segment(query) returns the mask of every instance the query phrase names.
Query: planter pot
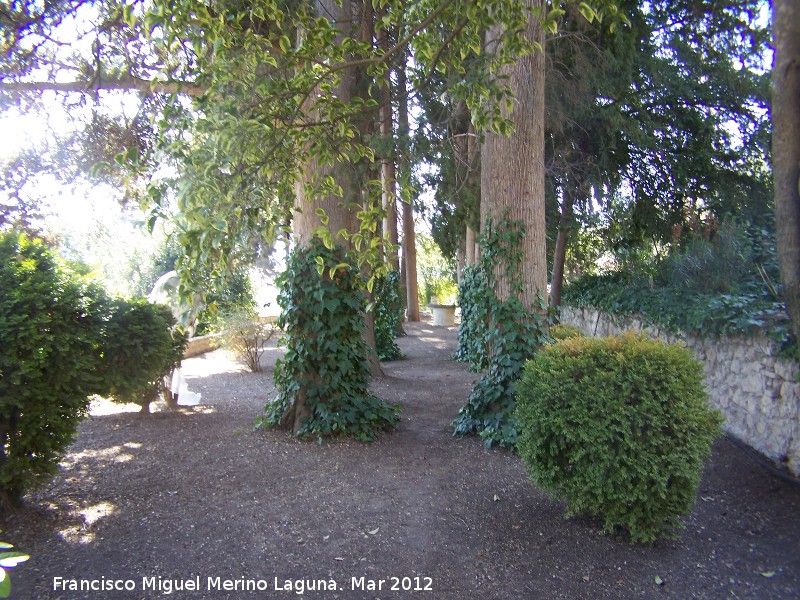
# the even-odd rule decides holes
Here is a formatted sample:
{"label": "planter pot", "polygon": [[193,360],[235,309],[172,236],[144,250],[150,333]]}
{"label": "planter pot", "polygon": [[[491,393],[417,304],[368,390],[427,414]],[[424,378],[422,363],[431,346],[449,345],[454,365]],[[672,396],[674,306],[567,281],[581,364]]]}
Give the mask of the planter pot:
{"label": "planter pot", "polygon": [[436,326],[446,326],[444,327],[454,326],[455,322],[455,313],[456,305],[429,304],[428,305],[432,312],[433,318],[433,325]]}

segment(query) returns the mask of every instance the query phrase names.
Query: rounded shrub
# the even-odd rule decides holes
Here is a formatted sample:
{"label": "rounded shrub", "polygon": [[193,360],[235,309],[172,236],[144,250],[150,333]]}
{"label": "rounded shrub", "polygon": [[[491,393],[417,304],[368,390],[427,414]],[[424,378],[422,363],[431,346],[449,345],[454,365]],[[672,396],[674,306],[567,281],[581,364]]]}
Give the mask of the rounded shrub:
{"label": "rounded shrub", "polygon": [[573,338],[544,347],[527,365],[518,387],[516,415],[521,432],[516,446],[534,483],[566,501],[568,515],[587,514],[602,518],[605,530],[627,529],[633,541],[648,542],[660,537],[671,537],[679,516],[691,513],[704,461],[710,454],[710,447],[719,430],[720,416],[707,403],[702,366],[687,349],[630,334],[611,338]]}
{"label": "rounded shrub", "polygon": [[552,326],[550,329],[550,336],[556,341],[564,340],[579,337],[585,337],[584,332],[579,328],[573,325],[565,323],[560,323]]}
{"label": "rounded shrub", "polygon": [[118,299],[113,301],[111,312],[104,331],[102,371],[103,379],[107,387],[103,392],[114,400],[123,403],[141,404],[142,412],[149,412],[150,403],[162,398],[171,403],[165,379],[179,364],[186,346],[186,337],[174,330],[175,320],[169,307],[159,304],[151,304],[143,299],[128,300]]}
{"label": "rounded shrub", "polygon": [[17,503],[23,494],[55,473],[64,450],[73,439],[78,423],[86,414],[89,396],[103,388],[98,371],[104,323],[108,308],[108,300],[103,290],[64,265],[44,243],[13,232],[0,233],[0,503]]}

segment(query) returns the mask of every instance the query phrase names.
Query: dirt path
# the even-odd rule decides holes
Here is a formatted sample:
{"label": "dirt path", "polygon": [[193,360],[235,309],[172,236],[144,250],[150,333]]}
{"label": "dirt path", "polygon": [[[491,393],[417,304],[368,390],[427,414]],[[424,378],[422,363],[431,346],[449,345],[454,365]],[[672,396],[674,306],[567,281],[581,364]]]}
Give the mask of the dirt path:
{"label": "dirt path", "polygon": [[[517,458],[505,451],[485,449],[477,438],[453,439],[450,425],[476,377],[449,359],[455,347],[455,330],[420,324],[408,327],[409,336],[398,341],[408,359],[385,364],[387,379],[374,384],[377,395],[404,406],[399,430],[374,444],[337,442],[320,445],[294,441],[281,432],[252,432],[252,424],[272,392],[271,368],[259,375],[244,372],[219,351],[185,361],[191,388],[204,396],[201,405],[182,414],[162,412],[146,417],[127,412],[94,416],[85,422],[55,481],[28,497],[23,511],[1,518],[2,537],[33,556],[12,572],[13,598],[293,598],[304,585],[303,598],[344,598],[510,599],[521,598],[798,598],[800,589],[800,490],[765,473],[725,439],[718,442],[702,483],[696,510],[678,540],[643,548],[599,533],[590,520],[563,520],[563,507],[530,484]],[[73,585],[132,586],[133,591],[69,591]],[[247,585],[268,588],[262,591],[241,591]],[[277,352],[272,350],[264,362],[273,364]],[[164,592],[197,585],[199,590]]]}

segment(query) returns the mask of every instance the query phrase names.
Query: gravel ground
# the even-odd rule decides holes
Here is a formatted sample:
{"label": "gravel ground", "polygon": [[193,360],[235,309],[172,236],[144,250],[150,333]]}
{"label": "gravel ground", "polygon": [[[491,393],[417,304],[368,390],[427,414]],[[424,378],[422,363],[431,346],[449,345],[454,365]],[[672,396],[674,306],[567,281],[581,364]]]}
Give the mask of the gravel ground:
{"label": "gravel ground", "polygon": [[12,571],[12,598],[288,598],[450,599],[579,598],[800,598],[800,488],[770,475],[726,439],[719,440],[705,472],[695,509],[677,540],[641,547],[599,532],[595,521],[563,518],[564,506],[530,484],[517,457],[505,451],[484,448],[478,438],[453,439],[450,425],[476,377],[450,358],[456,343],[455,329],[407,324],[408,336],[399,340],[407,359],[384,364],[386,378],[374,384],[376,394],[403,407],[399,430],[370,445],[353,442],[300,443],[279,431],[253,431],[252,424],[273,392],[271,373],[278,350],[267,350],[264,374],[247,373],[221,350],[184,361],[190,388],[203,394],[201,404],[174,414],[160,409],[148,416],[97,402],[63,462],[61,471],[50,484],[27,497],[20,511],[0,517],[3,538],[33,557]]}

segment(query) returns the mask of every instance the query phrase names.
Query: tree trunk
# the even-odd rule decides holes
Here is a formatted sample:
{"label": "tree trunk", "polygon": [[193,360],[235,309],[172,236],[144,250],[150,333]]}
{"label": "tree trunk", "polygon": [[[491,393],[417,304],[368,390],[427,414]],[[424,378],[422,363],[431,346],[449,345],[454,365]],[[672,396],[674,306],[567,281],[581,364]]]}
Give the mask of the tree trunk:
{"label": "tree trunk", "polygon": [[[380,112],[380,132],[383,144],[387,149],[385,154],[381,159],[382,200],[385,213],[383,224],[384,235],[392,247],[387,256],[389,264],[393,270],[399,270],[399,241],[397,221],[396,190],[395,156],[394,145],[390,144],[393,139],[393,119],[391,89],[391,69],[387,69],[384,74],[384,79],[382,89],[382,102]],[[388,32],[382,28],[378,35],[381,49],[386,53],[389,49]]]}
{"label": "tree trunk", "polygon": [[[538,296],[547,301],[547,266],[546,257],[544,166],[544,80],[545,70],[544,53],[539,49],[509,65],[500,73],[509,77],[508,82],[514,96],[512,118],[516,128],[509,137],[488,132],[481,150],[481,221],[484,225],[488,217],[499,220],[507,208],[510,220],[523,222],[526,232],[521,248],[523,259],[522,267],[525,286],[521,300],[529,307],[534,306]],[[500,299],[508,298],[511,291],[505,264],[496,264],[495,271],[498,283],[495,291]],[[533,14],[528,20],[526,35],[530,42],[544,46],[544,32],[537,17]],[[526,0],[531,9],[544,8],[544,0]],[[489,39],[497,39],[500,33],[494,29],[489,32]]]}
{"label": "tree trunk", "polygon": [[476,238],[475,231],[470,226],[466,226],[466,245],[465,262],[466,266],[470,266],[476,264]]}
{"label": "tree trunk", "polygon": [[456,251],[456,261],[457,267],[456,271],[457,277],[457,284],[460,289],[463,279],[463,272],[465,265],[465,254],[464,249],[459,246]]}
{"label": "tree trunk", "polygon": [[773,141],[773,167],[776,219],[777,245],[784,299],[792,322],[795,339],[800,341],[800,12],[796,0],[773,0],[774,63],[772,74],[773,97],[772,106]]}
{"label": "tree trunk", "polygon": [[571,223],[574,199],[573,198],[574,190],[564,190],[563,203],[559,220],[558,230],[554,248],[553,267],[551,276],[550,297],[550,306],[557,309],[561,304],[561,298],[563,286],[564,272],[567,245],[568,239],[569,227]]}
{"label": "tree trunk", "polygon": [[[413,205],[408,198],[403,204],[402,218],[403,240],[402,247],[405,277],[407,317],[409,322],[420,322],[420,311],[418,295],[418,284]],[[411,176],[409,154],[409,115],[406,79],[406,70],[405,59],[402,59],[397,71],[399,95],[398,102],[398,132],[402,151],[400,155],[401,180],[405,185],[409,185]]]}
{"label": "tree trunk", "polygon": [[[362,194],[359,184],[348,165],[338,164],[331,166],[321,165],[312,157],[304,164],[295,186],[296,203],[293,224],[294,241],[300,247],[308,246],[312,240],[315,228],[323,225],[330,231],[335,233],[343,230],[353,234],[360,230],[360,223],[357,215]],[[360,28],[362,38],[365,33],[365,14],[354,15],[351,2],[347,1],[339,4],[334,0],[317,0],[319,12],[335,22],[341,30]],[[296,433],[309,413],[306,404],[307,390],[300,390],[291,411],[285,416],[282,425]],[[367,361],[374,376],[383,376],[375,351],[374,314],[365,315],[364,337],[367,347]],[[340,82],[334,92],[342,103],[349,103],[356,92],[358,74],[355,69],[349,68],[342,71]],[[315,176],[319,178],[331,175],[343,192],[342,197],[331,195],[307,195],[307,187]],[[346,239],[340,237],[333,240],[347,250],[352,250],[352,244]],[[328,223],[322,223],[322,218],[316,213],[319,209],[323,210]]]}

